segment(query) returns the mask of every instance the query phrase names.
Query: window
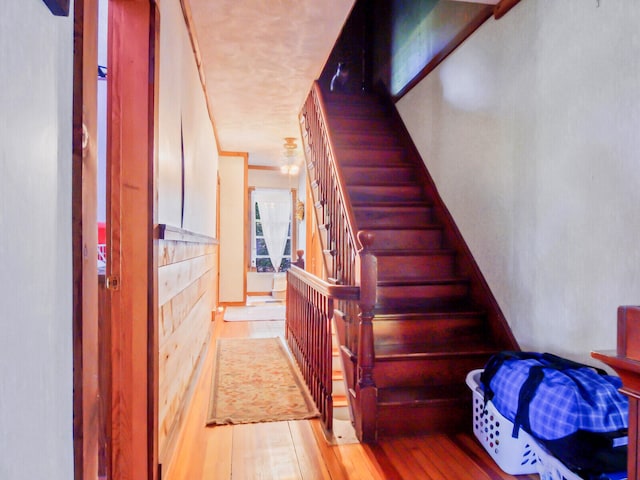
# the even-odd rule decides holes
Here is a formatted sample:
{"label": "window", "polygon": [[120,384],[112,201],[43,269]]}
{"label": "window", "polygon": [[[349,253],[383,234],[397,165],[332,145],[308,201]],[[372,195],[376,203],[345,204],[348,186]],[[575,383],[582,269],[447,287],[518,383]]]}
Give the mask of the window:
{"label": "window", "polygon": [[[251,220],[252,226],[251,265],[258,272],[266,272],[285,271],[291,266],[292,238],[292,226],[291,221],[292,199],[290,190],[262,189],[255,189],[251,194]],[[277,271],[274,267],[275,262],[278,266]]]}

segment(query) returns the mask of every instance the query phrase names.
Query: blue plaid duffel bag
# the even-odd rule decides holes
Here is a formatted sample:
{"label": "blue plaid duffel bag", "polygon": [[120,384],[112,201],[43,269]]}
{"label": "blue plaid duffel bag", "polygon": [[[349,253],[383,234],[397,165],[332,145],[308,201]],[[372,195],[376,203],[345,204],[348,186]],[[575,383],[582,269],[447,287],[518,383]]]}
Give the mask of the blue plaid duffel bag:
{"label": "blue plaid duffel bag", "polygon": [[481,382],[484,389],[485,402],[490,400],[502,415],[514,423],[513,436],[517,438],[520,427],[536,439],[571,470],[584,479],[606,478],[601,474],[625,471],[627,457],[628,399],[617,390],[623,385],[619,378],[608,374],[604,371],[547,353],[509,351],[498,353],[489,359],[481,376]]}

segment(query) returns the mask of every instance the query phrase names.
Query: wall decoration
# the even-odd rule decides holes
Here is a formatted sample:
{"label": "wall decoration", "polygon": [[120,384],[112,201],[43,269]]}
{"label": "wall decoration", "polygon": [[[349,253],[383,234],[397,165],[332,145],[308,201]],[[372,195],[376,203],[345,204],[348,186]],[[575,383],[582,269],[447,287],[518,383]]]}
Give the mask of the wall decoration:
{"label": "wall decoration", "polygon": [[70,7],[70,0],[43,0],[52,13],[57,16],[68,16]]}

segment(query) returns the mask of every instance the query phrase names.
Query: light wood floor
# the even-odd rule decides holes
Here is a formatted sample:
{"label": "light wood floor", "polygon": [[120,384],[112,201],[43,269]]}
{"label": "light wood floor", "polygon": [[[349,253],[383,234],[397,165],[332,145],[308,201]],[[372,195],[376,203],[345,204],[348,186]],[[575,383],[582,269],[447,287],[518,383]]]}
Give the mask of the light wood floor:
{"label": "light wood floor", "polygon": [[[185,423],[185,428],[170,470],[163,473],[163,480],[244,480],[317,479],[390,480],[401,479],[466,480],[539,479],[537,475],[513,477],[501,472],[471,434],[447,435],[434,435],[383,440],[373,446],[357,444],[330,445],[326,442],[319,420],[278,422],[227,426],[206,427],[205,422],[211,382],[215,341],[211,341]],[[284,331],[283,322],[273,321],[251,322],[224,322],[218,318],[213,329],[213,338],[230,337],[252,338],[282,336]]]}

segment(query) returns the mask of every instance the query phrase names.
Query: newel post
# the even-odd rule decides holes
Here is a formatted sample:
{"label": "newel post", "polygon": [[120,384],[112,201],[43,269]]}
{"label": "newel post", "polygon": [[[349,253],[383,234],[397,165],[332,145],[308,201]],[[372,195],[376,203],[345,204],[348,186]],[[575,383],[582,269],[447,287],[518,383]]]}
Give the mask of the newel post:
{"label": "newel post", "polygon": [[376,432],[377,404],[377,390],[373,377],[374,357],[375,359],[373,329],[374,308],[376,303],[377,273],[377,259],[371,250],[374,240],[374,233],[366,231],[360,231],[357,236],[362,248],[359,252],[360,260],[360,296],[359,305],[360,311],[358,353],[358,363],[356,393],[358,400],[360,415],[356,415],[356,434],[361,441],[368,442],[375,442],[377,436]]}

